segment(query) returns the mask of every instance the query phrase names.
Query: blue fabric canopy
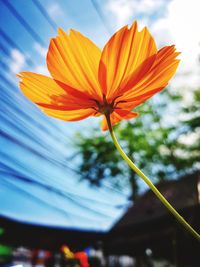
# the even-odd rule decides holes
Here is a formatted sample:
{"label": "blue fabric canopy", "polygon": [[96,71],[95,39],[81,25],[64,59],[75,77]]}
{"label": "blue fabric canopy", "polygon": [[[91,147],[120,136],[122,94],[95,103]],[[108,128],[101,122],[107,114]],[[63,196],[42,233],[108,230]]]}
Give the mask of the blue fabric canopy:
{"label": "blue fabric canopy", "polygon": [[[76,167],[72,167],[73,162],[70,163],[69,159],[73,153],[73,146],[70,135],[73,131],[73,127],[70,123],[66,123],[47,117],[25,98],[15,85],[9,86],[1,83],[0,108],[0,200],[0,214],[15,219],[31,223],[64,227],[103,230],[107,230],[123,211],[116,206],[127,203],[125,196],[106,187],[101,189],[92,188],[85,182],[79,182]],[[80,123],[80,127],[83,127],[83,123]]]}

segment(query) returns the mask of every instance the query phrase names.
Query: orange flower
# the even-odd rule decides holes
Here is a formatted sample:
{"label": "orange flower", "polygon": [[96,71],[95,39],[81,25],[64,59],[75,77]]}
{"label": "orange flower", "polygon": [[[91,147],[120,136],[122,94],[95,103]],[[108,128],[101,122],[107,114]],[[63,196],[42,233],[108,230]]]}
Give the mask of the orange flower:
{"label": "orange flower", "polygon": [[[131,111],[136,107],[164,88],[175,73],[179,60],[175,59],[179,53],[175,52],[175,46],[167,46],[157,51],[155,42],[146,27],[139,33],[136,22],[134,22],[130,29],[126,26],[122,28],[114,34],[106,44],[102,51],[93,43],[87,38],[80,33],[74,30],[70,30],[69,36],[61,29],[58,30],[58,36],[51,40],[47,56],[47,66],[53,78],[30,72],[23,72],[18,75],[21,79],[20,86],[24,94],[48,115],[66,121],[76,121],[84,119],[90,116],[106,115],[110,114],[111,122],[113,126],[123,119],[130,119],[138,116],[138,113]],[[107,130],[107,124],[105,116],[102,122],[102,129]]]}

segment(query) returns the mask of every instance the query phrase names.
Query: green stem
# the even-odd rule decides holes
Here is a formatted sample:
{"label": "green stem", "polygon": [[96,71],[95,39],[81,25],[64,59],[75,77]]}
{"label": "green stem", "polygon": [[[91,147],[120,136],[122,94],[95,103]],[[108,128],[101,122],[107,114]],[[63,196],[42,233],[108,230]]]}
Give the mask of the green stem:
{"label": "green stem", "polygon": [[187,231],[189,231],[199,242],[200,240],[200,236],[185,220],[171,205],[160,192],[154,185],[148,177],[137,167],[125,153],[118,142],[118,141],[113,130],[110,119],[110,115],[106,115],[107,122],[110,133],[111,136],[115,146],[122,157],[127,163],[143,180],[150,188],[158,198],[174,216],[184,227]]}

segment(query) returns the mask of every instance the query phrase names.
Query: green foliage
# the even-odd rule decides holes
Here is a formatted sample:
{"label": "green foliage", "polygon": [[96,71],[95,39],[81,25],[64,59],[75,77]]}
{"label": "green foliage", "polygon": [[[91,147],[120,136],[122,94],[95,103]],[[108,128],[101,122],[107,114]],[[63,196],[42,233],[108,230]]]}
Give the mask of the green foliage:
{"label": "green foliage", "polygon": [[81,178],[87,178],[92,185],[100,186],[103,179],[110,177],[115,177],[121,172],[119,156],[112,142],[108,136],[103,136],[99,129],[94,129],[89,137],[81,136],[83,135],[78,134],[76,140],[78,140],[77,147],[78,148],[82,158],[82,161],[79,167],[82,174]]}
{"label": "green foliage", "polygon": [[[124,150],[133,160],[139,168],[140,168],[156,182],[167,178],[168,177],[172,178],[184,173],[189,170],[193,170],[199,160],[199,155],[196,150],[200,148],[199,140],[188,146],[181,141],[182,137],[196,131],[199,126],[199,115],[198,110],[200,99],[199,89],[194,95],[194,104],[181,110],[181,97],[177,95],[172,95],[165,91],[159,96],[139,107],[136,110],[142,115],[137,119],[125,122],[121,122],[115,129],[116,134]],[[82,178],[87,179],[92,185],[101,186],[102,181],[109,179],[114,186],[123,187],[130,183],[132,190],[132,198],[136,200],[139,190],[138,179],[136,175],[122,160],[114,146],[108,133],[103,135],[99,129],[95,129],[89,136],[84,136],[79,132],[78,138],[77,148],[81,157],[81,162],[79,167],[82,174]],[[173,120],[181,111],[185,114],[190,114],[190,119],[183,121]],[[169,116],[171,109],[173,116]]]}

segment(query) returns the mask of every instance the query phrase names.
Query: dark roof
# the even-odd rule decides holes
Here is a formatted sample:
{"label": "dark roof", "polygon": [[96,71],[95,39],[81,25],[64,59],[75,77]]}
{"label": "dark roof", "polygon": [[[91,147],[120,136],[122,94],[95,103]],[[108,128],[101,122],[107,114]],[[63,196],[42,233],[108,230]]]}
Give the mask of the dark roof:
{"label": "dark roof", "polygon": [[[156,186],[158,189],[164,196],[177,210],[181,210],[195,206],[200,204],[200,173],[196,173],[191,175],[183,177],[179,180],[165,181],[160,183]],[[153,220],[158,219],[158,218],[169,214],[168,210],[165,207],[158,199],[151,190],[146,191],[135,203],[115,225],[114,224],[113,230],[114,230],[131,225],[132,227],[137,224],[139,224]]]}
{"label": "dark roof", "polygon": [[[171,214],[150,190],[147,190],[136,202],[114,226],[107,237],[107,240],[105,244],[105,250],[107,254],[122,255],[144,255],[146,248],[152,248],[154,255],[167,259],[173,259],[173,248],[172,243],[176,240],[181,248],[183,254],[188,251],[192,248],[194,259],[199,256],[199,243],[189,234],[185,230],[175,219]],[[192,226],[198,231],[200,223],[200,173],[194,173],[177,180],[161,182],[157,187],[165,197]]]}

